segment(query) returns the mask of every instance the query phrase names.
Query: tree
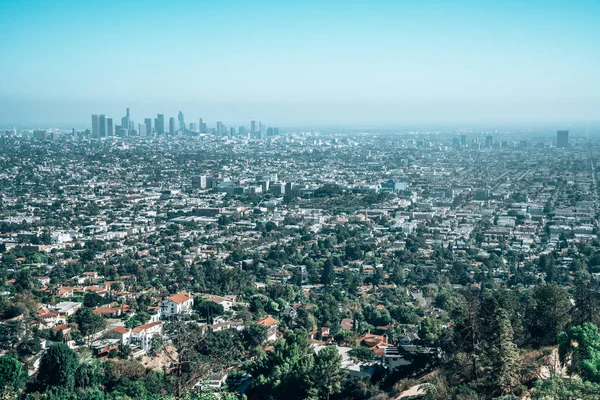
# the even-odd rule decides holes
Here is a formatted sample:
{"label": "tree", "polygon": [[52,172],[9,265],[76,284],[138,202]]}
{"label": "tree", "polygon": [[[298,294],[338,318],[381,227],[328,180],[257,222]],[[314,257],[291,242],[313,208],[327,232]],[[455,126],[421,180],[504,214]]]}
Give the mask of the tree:
{"label": "tree", "polygon": [[519,374],[518,350],[513,338],[513,330],[507,312],[500,308],[496,313],[492,322],[493,328],[493,337],[486,341],[484,348],[484,368],[486,378],[490,380],[493,392],[502,395],[510,393],[519,383]]}
{"label": "tree", "polygon": [[591,323],[587,323],[583,325],[571,327],[567,332],[561,332],[558,337],[559,347],[559,355],[562,364],[567,366],[567,371],[571,374],[577,374],[585,381],[600,383],[600,334],[597,326]]}
{"label": "tree", "polygon": [[439,319],[431,318],[424,318],[421,322],[419,332],[420,337],[426,345],[434,345],[437,341],[442,332],[442,328],[441,323]]}
{"label": "tree", "polygon": [[370,348],[364,347],[359,347],[352,349],[349,353],[349,355],[361,361],[373,361],[376,357],[375,358],[375,353]]}
{"label": "tree", "polygon": [[246,346],[246,348],[251,349],[262,344],[267,338],[267,327],[257,324],[252,324],[244,329],[242,333],[243,340]]}
{"label": "tree", "polygon": [[344,375],[341,369],[341,357],[336,348],[337,347],[330,346],[321,349],[315,357],[314,368],[312,375],[314,378],[314,384],[319,398],[328,400],[330,396],[341,391],[341,386]]}
{"label": "tree", "polygon": [[19,385],[23,376],[23,371],[20,363],[15,358],[8,356],[2,356],[0,359],[0,397],[5,398],[10,393],[18,390]]}
{"label": "tree", "polygon": [[247,364],[246,368],[255,380],[249,394],[249,398],[264,399],[277,399],[284,398],[294,400],[306,399],[316,394],[311,381],[314,362],[314,358],[311,347],[311,343],[305,330],[297,330],[289,334],[285,342],[280,340],[275,343],[274,350],[266,354],[258,359]]}
{"label": "tree", "polygon": [[328,258],[325,262],[323,266],[323,270],[321,276],[321,283],[324,285],[329,286],[333,284],[335,279],[335,275],[334,266],[331,260],[331,259]]}
{"label": "tree", "polygon": [[41,345],[39,337],[32,337],[21,342],[17,347],[17,352],[20,359],[24,360],[33,355],[38,354],[41,350]]}
{"label": "tree", "polygon": [[600,398],[600,385],[590,382],[586,382],[576,378],[566,379],[558,375],[554,375],[551,379],[538,379],[535,384],[535,389],[534,396],[531,398],[538,400],[551,400],[555,399],[568,400],[589,399]]}
{"label": "tree", "polygon": [[214,316],[222,315],[224,312],[224,307],[216,302],[207,300],[201,300],[194,303],[193,307],[199,315],[205,316],[207,320],[207,323],[212,324],[214,323]]}
{"label": "tree", "polygon": [[555,343],[558,333],[562,331],[570,319],[570,312],[572,307],[569,296],[566,290],[555,283],[537,285],[533,290],[531,300],[531,304],[528,310],[526,321],[531,335],[534,342],[539,345],[551,345]]}
{"label": "tree", "polygon": [[102,317],[97,315],[93,313],[92,309],[86,307],[82,307],[75,313],[73,317],[73,321],[78,325],[78,329],[84,337],[98,332],[106,328],[106,321]]}
{"label": "tree", "polygon": [[87,389],[96,387],[101,384],[104,378],[104,372],[101,363],[96,359],[91,359],[88,361],[82,362],[79,366],[76,372],[75,377],[75,387],[86,390]]}
{"label": "tree", "polygon": [[92,308],[96,307],[102,303],[103,299],[101,296],[94,292],[89,292],[84,296],[83,305],[86,307]]}
{"label": "tree", "polygon": [[57,343],[48,348],[41,358],[37,380],[42,389],[48,389],[54,387],[63,388],[69,391],[73,390],[75,379],[75,374],[78,367],[78,358],[76,353],[65,344],[61,343]]}

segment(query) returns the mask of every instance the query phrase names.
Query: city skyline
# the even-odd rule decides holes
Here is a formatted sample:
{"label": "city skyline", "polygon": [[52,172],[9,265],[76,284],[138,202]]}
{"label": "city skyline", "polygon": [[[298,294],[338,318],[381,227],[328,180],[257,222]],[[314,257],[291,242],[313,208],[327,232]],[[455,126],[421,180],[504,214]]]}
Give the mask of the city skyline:
{"label": "city skyline", "polygon": [[374,1],[281,4],[276,2],[232,3],[178,1],[166,8],[156,1],[94,4],[61,0],[50,3],[37,1],[16,2],[0,1],[4,19],[0,42],[5,61],[0,68],[3,84],[0,93],[0,124],[82,124],[93,111],[103,108],[108,116],[128,106],[147,116],[160,112],[211,115],[215,121],[230,121],[234,124],[253,119],[264,119],[278,125],[324,124],[348,124],[554,122],[599,121],[600,79],[595,69],[600,63],[595,41],[600,29],[595,21],[600,5],[593,1],[572,2],[469,2],[419,3]]}

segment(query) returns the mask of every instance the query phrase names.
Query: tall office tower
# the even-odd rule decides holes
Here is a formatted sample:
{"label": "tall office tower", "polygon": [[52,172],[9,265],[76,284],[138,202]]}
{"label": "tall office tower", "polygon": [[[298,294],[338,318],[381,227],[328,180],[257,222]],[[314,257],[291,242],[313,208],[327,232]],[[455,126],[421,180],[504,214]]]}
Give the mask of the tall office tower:
{"label": "tall office tower", "polygon": [[[146,128],[145,135],[147,136],[151,136],[152,130],[152,119],[150,118],[145,118],[144,120],[144,124]],[[142,132],[140,132],[140,135],[142,135]]]}
{"label": "tall office tower", "polygon": [[106,118],[106,124],[107,136],[109,137],[114,136],[113,118]]}
{"label": "tall office tower", "polygon": [[217,129],[216,127],[217,132],[217,136],[222,136],[223,134],[224,128],[223,130],[223,125],[222,121],[217,121]]}
{"label": "tall office tower", "polygon": [[466,146],[466,134],[465,136],[464,134],[460,136],[460,143],[462,147]]}
{"label": "tall office tower", "polygon": [[488,148],[492,147],[493,143],[493,137],[490,135],[489,134],[486,138],[485,144]]}
{"label": "tall office tower", "polygon": [[106,116],[103,114],[101,114],[99,118],[99,137],[106,137],[107,135]]}
{"label": "tall office tower", "polygon": [[169,120],[169,135],[173,136],[174,135],[175,135],[176,130],[175,119],[174,117],[170,117]]}
{"label": "tall office tower", "polygon": [[250,130],[251,136],[253,139],[256,135],[257,131],[257,125],[255,120],[251,121],[251,126]]}
{"label": "tall office tower", "polygon": [[238,129],[238,135],[242,137],[246,137],[247,136],[246,127],[242,126],[241,125]]}
{"label": "tall office tower", "polygon": [[179,130],[183,133],[185,132],[185,128],[184,115],[180,110],[178,114]]}
{"label": "tall office tower", "polygon": [[192,189],[205,189],[207,186],[207,178],[204,174],[204,176],[193,176],[192,179],[191,186],[192,184]]}
{"label": "tall office tower", "polygon": [[568,148],[569,146],[569,131],[567,130],[558,130],[557,133],[557,143],[556,147],[559,148]]}
{"label": "tall office tower", "polygon": [[202,133],[207,133],[207,128],[206,124],[203,120],[203,118],[199,118],[199,123],[198,128],[199,126],[199,132]]}
{"label": "tall office tower", "polygon": [[139,132],[139,136],[147,136],[147,129],[145,124],[140,122],[138,132]]}
{"label": "tall office tower", "polygon": [[165,125],[164,114],[157,114],[157,118],[155,120],[155,129],[157,136],[161,136],[165,134]]}
{"label": "tall office tower", "polygon": [[235,136],[236,132],[235,128],[233,127],[231,127],[229,131],[229,135],[232,137]]}
{"label": "tall office tower", "polygon": [[279,128],[277,127],[271,127],[267,128],[267,137],[276,136],[280,135],[279,134]]}
{"label": "tall office tower", "polygon": [[42,140],[46,140],[48,135],[46,130],[34,130],[33,133],[33,138],[35,139]]}
{"label": "tall office tower", "polygon": [[198,132],[198,128],[196,124],[194,123],[190,123],[189,126],[189,130],[193,132]]}
{"label": "tall office tower", "polygon": [[99,115],[95,114],[93,114],[92,117],[92,137],[96,138],[99,137],[100,128],[99,121]]}
{"label": "tall office tower", "polygon": [[123,118],[122,123],[122,127],[128,130],[133,129],[132,124],[132,122],[130,116],[130,109],[128,108],[126,108],[126,116]]}

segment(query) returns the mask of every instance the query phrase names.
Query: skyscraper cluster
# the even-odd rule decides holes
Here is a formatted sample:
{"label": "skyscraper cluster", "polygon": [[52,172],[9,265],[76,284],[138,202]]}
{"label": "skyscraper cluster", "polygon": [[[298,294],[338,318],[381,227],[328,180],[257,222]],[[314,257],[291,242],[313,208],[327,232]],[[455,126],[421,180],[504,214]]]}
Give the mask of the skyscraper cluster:
{"label": "skyscraper cluster", "polygon": [[136,126],[134,122],[131,118],[130,109],[126,108],[126,114],[121,119],[121,124],[114,126],[113,119],[103,114],[93,114],[91,136],[94,138],[102,138],[116,136],[122,137],[131,136],[163,136],[167,135],[172,136],[185,135],[212,134],[218,137],[243,137],[251,139],[263,139],[274,136],[278,136],[281,133],[279,127],[267,127],[266,122],[251,120],[249,133],[245,126],[235,127],[228,127],[221,121],[217,121],[215,128],[210,128],[203,118],[199,119],[198,124],[194,123],[186,124],[183,112],[179,111],[177,118],[173,117],[169,117],[168,122],[168,126],[165,126],[165,118],[164,114],[157,114],[156,118],[146,118]]}

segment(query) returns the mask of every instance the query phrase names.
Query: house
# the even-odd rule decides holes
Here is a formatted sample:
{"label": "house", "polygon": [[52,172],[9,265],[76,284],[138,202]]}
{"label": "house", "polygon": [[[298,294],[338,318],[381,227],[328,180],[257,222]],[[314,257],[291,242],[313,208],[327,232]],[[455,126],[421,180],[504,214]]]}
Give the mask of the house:
{"label": "house", "polygon": [[48,307],[58,312],[62,316],[67,317],[73,315],[78,309],[82,307],[82,303],[76,302],[62,302],[57,304],[53,306]]}
{"label": "house", "polygon": [[428,354],[432,356],[439,356],[437,349],[428,347],[423,347],[411,345],[404,345],[399,347],[395,346],[390,346],[385,348],[385,352],[383,356],[383,360],[384,364],[391,373],[395,368],[403,366],[410,365],[412,362],[404,358],[404,355],[412,353],[412,354],[417,353]]}
{"label": "house", "polygon": [[152,338],[155,336],[162,336],[162,329],[163,321],[156,321],[138,326],[132,329],[122,326],[117,327],[113,329],[110,336],[114,339],[118,340],[119,344],[124,345],[130,345],[137,346],[146,352],[152,349]]}
{"label": "house", "polygon": [[160,320],[162,315],[162,308],[159,306],[148,306],[147,311],[150,316],[150,318],[149,322],[155,322]]}
{"label": "house", "polygon": [[214,333],[215,332],[228,329],[235,329],[239,331],[243,330],[244,328],[244,322],[241,320],[237,321],[233,320],[215,324],[207,325],[206,326],[207,329]]}
{"label": "house", "polygon": [[41,308],[36,314],[36,318],[39,319],[38,328],[41,329],[58,325],[66,323],[66,318],[60,315],[59,311],[50,311],[46,308]]}
{"label": "house", "polygon": [[167,298],[162,301],[162,314],[164,318],[170,318],[191,313],[194,301],[192,296],[184,292],[180,292],[171,296]]}
{"label": "house", "polygon": [[51,329],[55,334],[58,334],[58,332],[62,332],[63,336],[63,337],[67,338],[70,333],[71,333],[72,329],[73,328],[69,325],[65,324],[61,324]]}
{"label": "house", "polygon": [[118,339],[121,345],[126,345],[130,344],[131,340],[131,329],[124,326],[120,326],[115,328],[112,330],[112,337]]}
{"label": "house", "polygon": [[267,337],[266,341],[269,342],[275,341],[277,338],[276,333],[277,335],[277,330],[278,324],[276,319],[271,316],[267,316],[257,321],[258,326],[259,325],[264,326],[267,328]]}
{"label": "house", "polygon": [[291,319],[295,319],[297,316],[297,311],[294,307],[290,307],[288,306],[283,309],[280,314],[281,317],[286,317]]}
{"label": "house", "polygon": [[353,330],[354,325],[354,321],[352,319],[348,318],[343,318],[340,324],[340,327],[345,330]]}
{"label": "house", "polygon": [[203,294],[202,297],[203,300],[215,302],[223,307],[224,311],[231,311],[232,307],[233,307],[235,298],[218,296],[216,295],[207,294]]}
{"label": "house", "polygon": [[50,278],[46,276],[41,276],[43,277],[38,277],[36,278],[40,283],[42,286],[46,286],[46,285],[50,284]]}
{"label": "house", "polygon": [[130,307],[130,306],[125,304],[121,305],[115,303],[111,303],[108,307],[97,307],[93,309],[93,313],[97,315],[102,316],[106,318],[120,317],[121,315],[128,314],[130,311],[133,312]]}
{"label": "house", "polygon": [[74,293],[74,289],[76,288],[70,287],[61,287],[57,289],[55,295],[60,298],[65,298],[72,297]]}
{"label": "house", "polygon": [[114,350],[118,349],[119,342],[118,339],[101,339],[94,342],[89,346],[95,356],[102,358],[108,357],[109,353]]}
{"label": "house", "polygon": [[138,326],[132,329],[130,339],[131,343],[137,345],[143,349],[143,350],[148,351],[152,348],[152,338],[155,336],[162,336],[162,321],[157,321]]}

